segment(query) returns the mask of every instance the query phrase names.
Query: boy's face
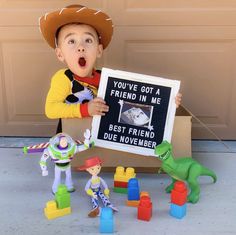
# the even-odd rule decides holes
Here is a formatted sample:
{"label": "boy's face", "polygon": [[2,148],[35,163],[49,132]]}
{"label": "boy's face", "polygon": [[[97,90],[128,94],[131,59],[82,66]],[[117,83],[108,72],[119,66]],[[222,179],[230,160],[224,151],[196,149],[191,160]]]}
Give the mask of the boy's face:
{"label": "boy's face", "polygon": [[65,62],[70,70],[75,74],[81,77],[92,76],[92,71],[96,63],[96,59],[101,57],[103,50],[102,46],[99,42],[98,36],[95,30],[91,26],[82,24],[69,24],[62,27],[58,35],[58,46],[55,50],[58,58],[61,62]]}
{"label": "boy's face", "polygon": [[86,171],[90,173],[92,176],[96,176],[100,173],[101,169],[101,165],[99,164],[97,165],[96,165],[92,167],[86,169]]}

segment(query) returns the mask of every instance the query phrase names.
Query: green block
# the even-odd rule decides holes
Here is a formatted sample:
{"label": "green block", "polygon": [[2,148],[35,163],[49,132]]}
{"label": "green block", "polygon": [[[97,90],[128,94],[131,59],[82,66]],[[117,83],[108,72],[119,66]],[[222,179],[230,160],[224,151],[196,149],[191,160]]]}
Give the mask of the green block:
{"label": "green block", "polygon": [[123,194],[127,194],[128,190],[127,188],[115,187],[113,189],[114,192]]}
{"label": "green block", "polygon": [[57,208],[60,209],[62,209],[70,207],[70,194],[67,190],[67,187],[65,185],[61,184],[58,187],[58,189],[56,193],[55,194],[55,200],[57,204]]}

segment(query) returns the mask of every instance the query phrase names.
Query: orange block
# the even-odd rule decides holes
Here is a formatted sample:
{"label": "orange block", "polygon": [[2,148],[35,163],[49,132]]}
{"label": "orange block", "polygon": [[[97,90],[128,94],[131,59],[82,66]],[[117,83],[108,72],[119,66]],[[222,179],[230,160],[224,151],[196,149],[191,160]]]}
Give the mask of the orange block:
{"label": "orange block", "polygon": [[138,207],[140,201],[138,200],[127,200],[126,203],[127,206],[134,207]]}

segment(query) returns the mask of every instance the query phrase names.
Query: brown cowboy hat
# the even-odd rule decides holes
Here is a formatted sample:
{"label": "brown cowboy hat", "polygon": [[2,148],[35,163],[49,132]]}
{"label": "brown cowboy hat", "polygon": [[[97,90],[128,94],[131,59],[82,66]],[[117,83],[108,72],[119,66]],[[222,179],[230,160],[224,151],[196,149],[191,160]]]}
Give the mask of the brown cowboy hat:
{"label": "brown cowboy hat", "polygon": [[78,169],[82,171],[83,170],[85,170],[89,168],[94,166],[99,165],[102,163],[102,160],[97,156],[93,157],[92,157],[85,160],[85,164],[84,165],[79,167]]}
{"label": "brown cowboy hat", "polygon": [[41,32],[43,36],[47,42],[52,48],[56,48],[55,36],[57,31],[61,26],[71,23],[78,23],[90,25],[92,27],[97,31],[99,38],[100,42],[103,46],[104,50],[107,47],[111,39],[113,32],[113,26],[111,18],[107,15],[99,10],[90,9],[84,6],[80,5],[71,5],[56,11],[49,13],[47,13],[43,16],[39,18],[39,24]]}

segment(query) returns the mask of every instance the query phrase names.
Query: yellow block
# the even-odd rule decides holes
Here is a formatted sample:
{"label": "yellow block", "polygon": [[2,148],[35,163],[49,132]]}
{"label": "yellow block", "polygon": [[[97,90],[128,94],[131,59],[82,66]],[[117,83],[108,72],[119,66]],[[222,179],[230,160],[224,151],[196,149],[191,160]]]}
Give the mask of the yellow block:
{"label": "yellow block", "polygon": [[57,206],[56,201],[52,200],[53,201],[48,201],[45,208],[44,209],[44,213],[47,218],[48,219],[52,219],[66,215],[70,214],[71,212],[71,207],[66,208],[62,209],[58,209]]}
{"label": "yellow block", "polygon": [[126,171],[124,167],[120,166],[118,166],[117,168],[116,166],[116,171],[114,175],[114,181],[127,182],[130,180],[128,179],[135,178],[136,176],[135,169],[130,167],[126,168]]}

